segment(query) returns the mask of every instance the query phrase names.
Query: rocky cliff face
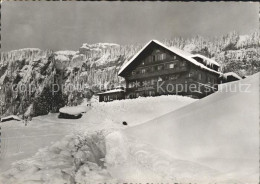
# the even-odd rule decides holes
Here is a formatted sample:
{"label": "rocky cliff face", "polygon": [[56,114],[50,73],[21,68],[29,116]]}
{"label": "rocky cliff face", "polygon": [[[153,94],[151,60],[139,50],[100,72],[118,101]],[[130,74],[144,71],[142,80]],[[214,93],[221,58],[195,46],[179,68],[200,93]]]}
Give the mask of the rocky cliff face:
{"label": "rocky cliff face", "polygon": [[[77,105],[85,98],[91,97],[92,91],[98,92],[102,89],[120,85],[124,85],[124,79],[117,76],[120,67],[132,57],[137,51],[141,49],[142,45],[130,45],[122,46],[117,44],[105,43],[89,44],[85,43],[76,51],[60,51],[54,52],[50,50],[42,51],[44,50],[30,48],[1,53],[0,70],[0,108],[0,114],[17,114],[29,116],[34,116],[46,114],[49,112],[57,112],[59,108],[65,105]],[[259,53],[260,53],[259,33],[255,32],[249,35],[245,35],[241,36],[234,32],[214,40],[209,40],[198,36],[194,38],[186,40],[179,38],[164,41],[167,46],[174,46],[192,53],[199,53],[214,59],[221,64],[221,69],[224,73],[232,71],[237,73],[241,76],[246,75],[250,75],[260,71]]]}
{"label": "rocky cliff face", "polygon": [[44,90],[51,82],[54,76],[54,69],[52,59],[52,51],[43,51],[39,49],[22,49],[9,52],[1,53],[0,71],[1,101],[1,110],[3,114],[21,114],[26,112],[28,108],[37,97],[40,97]]}
{"label": "rocky cliff face", "polygon": [[123,63],[136,52],[139,47],[134,47],[126,46],[122,47],[116,44],[102,43],[96,44],[83,44],[78,51],[60,51],[54,52],[50,50],[45,51],[38,49],[30,48],[1,53],[0,72],[0,83],[1,87],[0,96],[1,114],[24,114],[27,116],[34,116],[46,114],[49,112],[57,112],[59,108],[65,105],[77,105],[85,98],[90,96],[90,92],[98,92],[102,89],[109,88],[113,86],[124,85],[124,79],[117,76],[117,73]]}

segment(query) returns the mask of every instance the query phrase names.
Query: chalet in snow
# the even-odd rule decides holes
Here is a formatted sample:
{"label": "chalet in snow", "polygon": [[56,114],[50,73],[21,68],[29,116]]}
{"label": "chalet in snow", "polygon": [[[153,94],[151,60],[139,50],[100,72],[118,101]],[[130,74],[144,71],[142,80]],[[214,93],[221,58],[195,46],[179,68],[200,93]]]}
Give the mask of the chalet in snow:
{"label": "chalet in snow", "polygon": [[219,80],[225,75],[219,72],[220,65],[215,61],[202,55],[198,54],[193,55],[173,47],[168,47],[156,40],[153,40],[149,42],[119,70],[118,75],[124,78],[126,82],[126,88],[121,87],[106,91],[98,94],[100,102],[107,101],[136,98],[140,96],[150,96],[169,95],[171,94],[189,96],[195,98],[201,98],[213,93],[218,90],[218,84],[222,81],[228,82],[228,78],[226,76],[223,80]]}

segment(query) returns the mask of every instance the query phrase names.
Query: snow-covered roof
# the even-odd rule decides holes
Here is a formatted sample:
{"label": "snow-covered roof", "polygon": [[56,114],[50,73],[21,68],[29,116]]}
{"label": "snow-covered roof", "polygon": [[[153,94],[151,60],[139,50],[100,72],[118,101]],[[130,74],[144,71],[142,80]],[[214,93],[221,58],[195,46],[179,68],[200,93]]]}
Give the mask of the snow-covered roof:
{"label": "snow-covered roof", "polygon": [[63,107],[59,109],[59,112],[62,113],[73,115],[78,115],[82,113],[86,112],[87,108],[86,110],[86,107],[82,106],[75,106],[71,107],[67,106],[65,107]]}
{"label": "snow-covered roof", "polygon": [[153,42],[174,53],[184,58],[195,65],[200,67],[201,68],[209,71],[215,73],[220,74],[220,73],[212,69],[211,69],[200,63],[191,57],[193,55],[191,54],[174,47],[169,47],[160,42],[156,40],[151,40],[138,52],[124,65],[121,68],[118,73],[119,76],[134,60],[135,60],[148,45]]}
{"label": "snow-covered roof", "polygon": [[124,65],[122,66],[118,73],[119,76],[130,64],[131,64],[133,60],[135,60],[140,53],[154,40],[149,41],[139,52],[138,52]]}
{"label": "snow-covered roof", "polygon": [[22,119],[15,115],[11,115],[6,117],[1,118],[1,121],[12,120],[13,119],[19,121],[23,120]]}
{"label": "snow-covered roof", "polygon": [[206,57],[200,54],[195,54],[191,56],[192,58],[197,57],[202,58],[200,59],[207,60],[205,61],[209,64],[213,64],[219,66],[220,66],[217,62],[212,59]]}
{"label": "snow-covered roof", "polygon": [[228,73],[224,73],[223,76],[225,77],[232,76],[239,79],[242,79],[239,75],[233,72],[226,72]]}
{"label": "snow-covered roof", "polygon": [[119,92],[124,92],[124,90],[122,89],[114,89],[112,90],[106,91],[101,93],[97,93],[99,94],[97,95],[102,94],[114,93]]}

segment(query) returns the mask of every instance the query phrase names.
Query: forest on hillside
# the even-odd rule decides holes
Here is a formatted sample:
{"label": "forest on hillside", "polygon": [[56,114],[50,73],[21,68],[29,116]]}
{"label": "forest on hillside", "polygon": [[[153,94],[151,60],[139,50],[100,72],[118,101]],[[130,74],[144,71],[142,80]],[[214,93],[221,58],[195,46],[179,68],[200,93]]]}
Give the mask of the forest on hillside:
{"label": "forest on hillside", "polygon": [[[34,49],[30,48],[15,50],[7,52],[1,52],[0,69],[0,107],[1,105],[0,113],[5,115],[10,114],[25,114],[29,116],[34,116],[46,114],[49,112],[57,112],[59,108],[65,105],[79,105],[88,95],[81,91],[76,90],[72,91],[68,90],[69,84],[84,84],[84,88],[94,92],[98,92],[106,86],[113,85],[124,85],[124,79],[118,76],[117,74],[122,65],[130,60],[146,43],[127,45],[120,45],[113,43],[105,43],[89,44],[85,43],[76,51],[57,51]],[[253,31],[247,35],[241,35],[234,31],[225,35],[211,39],[198,36],[188,39],[178,37],[171,39],[159,40],[168,46],[173,46],[194,54],[199,53],[217,61],[220,65],[221,72],[234,72],[241,76],[246,76],[251,75],[260,71],[260,43],[258,31]],[[50,92],[52,83],[65,87],[54,95]],[[26,90],[18,87],[25,86]],[[36,86],[33,90],[29,86]]]}

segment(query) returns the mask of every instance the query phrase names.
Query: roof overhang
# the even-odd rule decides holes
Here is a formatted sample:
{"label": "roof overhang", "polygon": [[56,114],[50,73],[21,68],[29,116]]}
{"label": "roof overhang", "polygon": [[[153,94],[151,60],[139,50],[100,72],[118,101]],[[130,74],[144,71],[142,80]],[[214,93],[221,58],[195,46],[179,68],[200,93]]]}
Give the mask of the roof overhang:
{"label": "roof overhang", "polygon": [[116,90],[111,90],[99,93],[97,93],[97,95],[108,94],[116,93],[125,92],[124,90],[120,89],[114,89]]}

